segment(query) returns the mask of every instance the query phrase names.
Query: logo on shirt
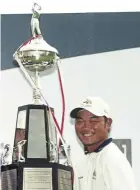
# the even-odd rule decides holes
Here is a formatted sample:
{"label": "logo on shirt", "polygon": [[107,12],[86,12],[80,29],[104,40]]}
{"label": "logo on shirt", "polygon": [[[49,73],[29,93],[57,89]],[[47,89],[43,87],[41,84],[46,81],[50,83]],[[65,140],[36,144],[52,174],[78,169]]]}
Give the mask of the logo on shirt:
{"label": "logo on shirt", "polygon": [[80,176],[77,178],[82,179],[83,179],[83,176]]}
{"label": "logo on shirt", "polygon": [[96,171],[94,170],[93,174],[92,179],[96,179]]}

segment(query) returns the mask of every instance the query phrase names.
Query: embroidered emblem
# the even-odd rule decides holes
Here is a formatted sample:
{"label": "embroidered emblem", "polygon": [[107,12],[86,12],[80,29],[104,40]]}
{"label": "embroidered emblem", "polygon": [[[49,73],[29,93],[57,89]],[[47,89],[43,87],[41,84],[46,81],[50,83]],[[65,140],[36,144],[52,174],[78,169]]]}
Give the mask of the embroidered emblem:
{"label": "embroidered emblem", "polygon": [[92,101],[89,99],[87,99],[83,101],[82,105],[85,106],[91,106],[92,105]]}
{"label": "embroidered emblem", "polygon": [[94,170],[93,174],[92,179],[96,179],[96,171]]}
{"label": "embroidered emblem", "polygon": [[83,179],[83,176],[79,176],[78,179]]}
{"label": "embroidered emblem", "polygon": [[108,114],[109,113],[105,110],[104,109],[104,113]]}

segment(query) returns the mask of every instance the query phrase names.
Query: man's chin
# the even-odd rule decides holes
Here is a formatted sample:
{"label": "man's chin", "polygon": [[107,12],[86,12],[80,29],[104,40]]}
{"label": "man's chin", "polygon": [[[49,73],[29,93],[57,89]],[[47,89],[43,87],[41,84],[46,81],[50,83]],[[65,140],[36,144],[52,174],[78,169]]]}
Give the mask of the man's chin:
{"label": "man's chin", "polygon": [[95,140],[91,139],[93,140],[87,141],[86,140],[80,141],[84,144],[82,145],[89,147],[87,146],[92,146],[97,144],[101,141]]}
{"label": "man's chin", "polygon": [[87,146],[92,146],[90,145],[96,144],[96,140],[97,142],[96,137],[97,136],[86,137],[80,136],[79,138],[82,143]]}
{"label": "man's chin", "polygon": [[83,141],[84,146],[87,147],[92,146],[97,144],[97,142],[89,143],[84,143]]}

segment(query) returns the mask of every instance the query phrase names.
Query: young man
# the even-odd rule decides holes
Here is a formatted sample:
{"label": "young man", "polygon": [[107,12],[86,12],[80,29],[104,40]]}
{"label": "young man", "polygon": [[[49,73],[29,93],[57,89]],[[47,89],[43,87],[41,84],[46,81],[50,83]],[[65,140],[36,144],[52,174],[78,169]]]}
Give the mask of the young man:
{"label": "young man", "polygon": [[76,133],[78,137],[84,146],[86,151],[85,156],[81,161],[80,157],[75,169],[75,177],[74,181],[75,185],[75,190],[137,190],[136,189],[133,173],[130,165],[124,154],[120,150],[112,141],[112,139],[108,137],[111,129],[112,120],[110,115],[108,106],[102,99],[94,97],[87,97],[82,103],[81,105],[71,111],[70,116],[75,119],[75,127]]}

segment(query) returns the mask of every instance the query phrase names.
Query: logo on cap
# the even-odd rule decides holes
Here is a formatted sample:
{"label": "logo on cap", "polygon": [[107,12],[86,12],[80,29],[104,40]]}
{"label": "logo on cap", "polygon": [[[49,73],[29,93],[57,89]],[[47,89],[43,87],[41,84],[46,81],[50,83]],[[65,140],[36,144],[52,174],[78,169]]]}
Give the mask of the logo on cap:
{"label": "logo on cap", "polygon": [[104,113],[108,114],[109,113],[105,110],[104,109]]}
{"label": "logo on cap", "polygon": [[83,101],[82,105],[85,106],[91,106],[92,105],[92,101],[89,99],[87,99]]}

